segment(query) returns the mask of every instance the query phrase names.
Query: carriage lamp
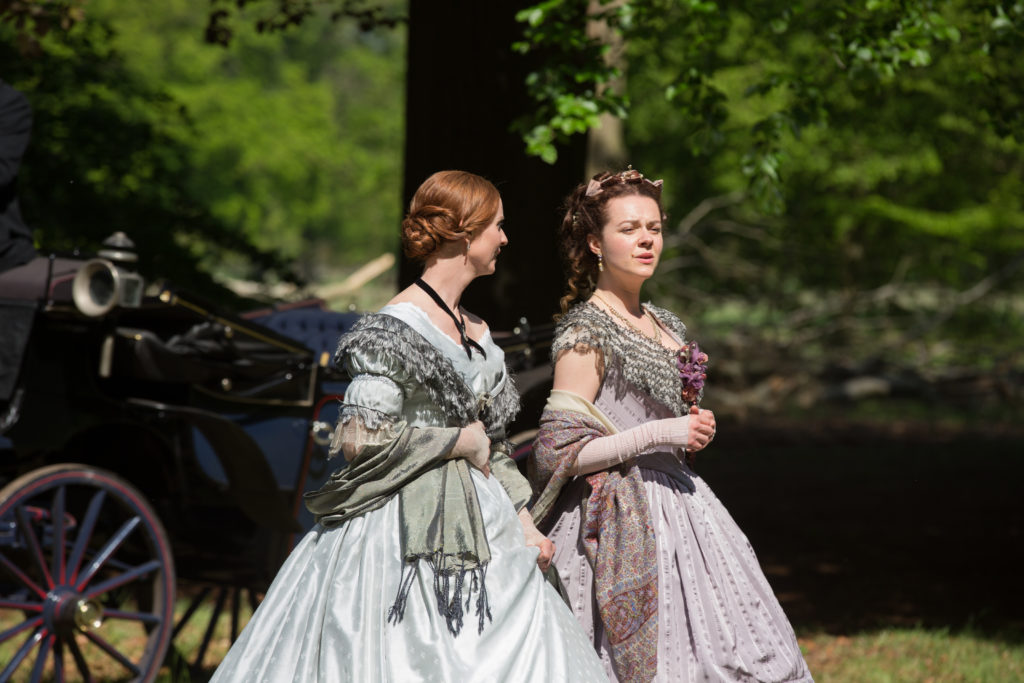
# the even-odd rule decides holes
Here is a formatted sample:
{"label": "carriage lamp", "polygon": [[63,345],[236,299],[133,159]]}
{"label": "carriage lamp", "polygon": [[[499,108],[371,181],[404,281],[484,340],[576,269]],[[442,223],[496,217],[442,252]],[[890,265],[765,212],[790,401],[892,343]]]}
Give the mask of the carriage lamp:
{"label": "carriage lamp", "polygon": [[72,298],[77,308],[87,316],[96,317],[104,315],[115,306],[138,307],[141,302],[144,286],[144,279],[132,270],[137,259],[134,243],[122,232],[116,232],[105,240],[97,258],[87,261],[76,273],[72,286]]}

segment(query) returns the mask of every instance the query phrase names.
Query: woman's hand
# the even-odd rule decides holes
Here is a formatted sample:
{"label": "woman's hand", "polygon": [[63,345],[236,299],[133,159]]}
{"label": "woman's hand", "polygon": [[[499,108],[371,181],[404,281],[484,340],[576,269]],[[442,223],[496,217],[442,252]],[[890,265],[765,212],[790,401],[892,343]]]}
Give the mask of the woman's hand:
{"label": "woman's hand", "polygon": [[518,512],[518,515],[523,528],[526,545],[539,548],[540,552],[537,559],[537,564],[541,571],[546,571],[550,565],[552,560],[555,548],[553,542],[536,529],[529,512],[525,507]]}
{"label": "woman's hand", "polygon": [[448,455],[448,459],[463,458],[467,460],[471,466],[475,467],[484,473],[485,477],[489,477],[490,441],[486,435],[482,421],[476,421],[466,427],[462,428],[454,446]]}
{"label": "woman's hand", "polygon": [[712,411],[699,409],[698,405],[690,408],[690,414],[686,416],[689,420],[689,426],[687,438],[684,448],[689,452],[695,452],[704,449],[714,437],[716,432],[716,420]]}

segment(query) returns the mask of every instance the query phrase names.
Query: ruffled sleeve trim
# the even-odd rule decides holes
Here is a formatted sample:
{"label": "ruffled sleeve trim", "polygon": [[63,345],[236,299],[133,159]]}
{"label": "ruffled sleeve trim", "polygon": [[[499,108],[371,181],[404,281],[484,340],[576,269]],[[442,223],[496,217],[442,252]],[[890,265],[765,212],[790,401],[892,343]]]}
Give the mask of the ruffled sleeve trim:
{"label": "ruffled sleeve trim", "polygon": [[338,365],[347,368],[350,374],[367,373],[378,374],[389,378],[402,388],[405,396],[410,395],[415,387],[420,387],[446,416],[450,426],[465,426],[477,419],[483,420],[489,434],[498,434],[520,409],[518,393],[509,378],[499,392],[483,401],[471,390],[448,358],[407,323],[396,317],[386,314],[367,314],[340,340],[335,359]]}

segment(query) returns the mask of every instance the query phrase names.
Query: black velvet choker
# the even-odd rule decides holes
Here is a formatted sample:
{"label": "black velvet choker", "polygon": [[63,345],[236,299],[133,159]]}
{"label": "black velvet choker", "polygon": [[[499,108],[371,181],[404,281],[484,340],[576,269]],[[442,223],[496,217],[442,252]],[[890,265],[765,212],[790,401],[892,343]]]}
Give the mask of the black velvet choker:
{"label": "black velvet choker", "polygon": [[465,348],[468,358],[472,359],[472,349],[474,348],[478,350],[485,359],[486,353],[481,346],[467,335],[465,321],[455,314],[447,305],[436,291],[419,277],[414,284],[418,286],[430,296],[440,308],[450,316],[459,332],[462,346]]}

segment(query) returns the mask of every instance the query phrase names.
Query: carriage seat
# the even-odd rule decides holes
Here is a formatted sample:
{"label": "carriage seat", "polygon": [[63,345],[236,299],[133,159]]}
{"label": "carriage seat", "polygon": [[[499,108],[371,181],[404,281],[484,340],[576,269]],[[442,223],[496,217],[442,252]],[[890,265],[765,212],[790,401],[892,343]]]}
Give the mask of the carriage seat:
{"label": "carriage seat", "polygon": [[340,336],[349,330],[362,315],[356,313],[332,311],[324,308],[324,301],[316,300],[304,305],[292,306],[286,309],[256,311],[243,316],[247,319],[265,326],[302,344],[314,352],[318,362],[327,354],[327,362],[330,367],[334,366],[333,356]]}

